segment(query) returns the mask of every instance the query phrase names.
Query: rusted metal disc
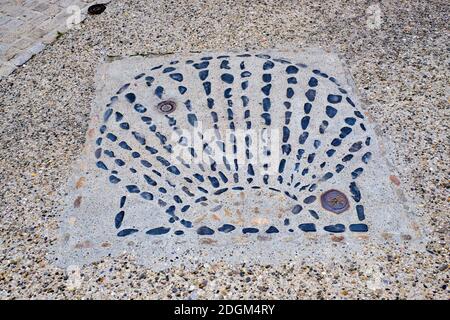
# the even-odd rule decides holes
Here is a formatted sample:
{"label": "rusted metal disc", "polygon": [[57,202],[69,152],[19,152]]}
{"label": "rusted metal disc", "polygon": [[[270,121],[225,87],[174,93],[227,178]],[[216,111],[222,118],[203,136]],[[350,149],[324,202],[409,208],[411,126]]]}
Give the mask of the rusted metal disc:
{"label": "rusted metal disc", "polygon": [[341,192],[337,190],[332,189],[327,191],[321,195],[321,203],[323,208],[329,211],[336,213],[341,213],[345,211],[349,208],[349,202],[346,196]]}

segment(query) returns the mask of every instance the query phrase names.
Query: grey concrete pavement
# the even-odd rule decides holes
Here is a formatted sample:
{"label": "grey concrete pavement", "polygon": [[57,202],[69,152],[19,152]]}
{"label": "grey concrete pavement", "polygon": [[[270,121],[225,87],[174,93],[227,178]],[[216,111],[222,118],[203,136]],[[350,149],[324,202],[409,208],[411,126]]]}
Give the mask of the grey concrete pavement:
{"label": "grey concrete pavement", "polygon": [[18,67],[27,62],[31,57],[44,49],[46,45],[51,43],[62,33],[72,27],[71,22],[75,21],[80,22],[84,19],[87,7],[96,2],[91,0],[2,0],[0,3],[0,76],[3,77],[8,75]]}
{"label": "grey concrete pavement", "polygon": [[[448,299],[449,261],[449,209],[448,196],[449,158],[448,129],[449,125],[448,70],[448,1],[381,1],[377,7],[372,2],[350,1],[311,2],[307,1],[153,1],[136,0],[132,1],[112,1],[102,15],[88,17],[78,30],[69,30],[21,67],[0,81],[0,143],[2,150],[0,157],[0,235],[0,295],[1,299],[24,298],[160,298],[173,299],[230,298],[234,299],[277,298],[327,298],[338,299],[361,298],[405,298]],[[124,252],[116,257],[105,257],[88,264],[61,268],[53,262],[67,195],[70,191],[67,183],[86,143],[92,105],[95,100],[95,74],[99,65],[120,58],[137,55],[152,56],[210,51],[219,52],[249,49],[255,51],[287,47],[317,47],[336,52],[348,68],[373,129],[384,143],[382,150],[391,168],[389,182],[415,203],[418,226],[427,230],[424,250],[417,250],[405,239],[399,242],[388,238],[380,244],[370,241],[357,252],[348,251],[346,237],[330,236],[330,245],[342,259],[306,261],[294,258],[277,266],[258,264],[201,263],[192,270],[177,266],[158,272],[138,263],[132,253]]]}

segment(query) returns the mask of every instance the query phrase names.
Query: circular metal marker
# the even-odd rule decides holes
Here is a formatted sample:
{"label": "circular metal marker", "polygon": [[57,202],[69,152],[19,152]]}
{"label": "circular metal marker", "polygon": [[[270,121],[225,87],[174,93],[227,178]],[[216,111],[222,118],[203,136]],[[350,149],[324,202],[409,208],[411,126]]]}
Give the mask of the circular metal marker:
{"label": "circular metal marker", "polygon": [[346,196],[341,192],[337,190],[332,189],[327,191],[321,195],[321,203],[323,208],[327,210],[338,214],[343,212],[347,210],[349,207],[349,202]]}
{"label": "circular metal marker", "polygon": [[94,4],[88,8],[88,14],[93,15],[97,15],[103,13],[106,8],[107,7],[103,4]]}
{"label": "circular metal marker", "polygon": [[166,100],[168,101],[163,101],[158,104],[157,106],[157,110],[162,113],[167,114],[172,113],[176,108],[176,104],[174,101]]}

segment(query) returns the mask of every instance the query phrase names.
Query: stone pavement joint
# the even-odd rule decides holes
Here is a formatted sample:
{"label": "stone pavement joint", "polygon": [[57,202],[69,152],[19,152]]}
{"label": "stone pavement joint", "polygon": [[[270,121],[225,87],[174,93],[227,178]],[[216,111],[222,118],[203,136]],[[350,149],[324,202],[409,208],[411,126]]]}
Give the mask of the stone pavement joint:
{"label": "stone pavement joint", "polygon": [[[78,6],[81,11],[81,22],[86,16],[87,7],[98,1],[86,0],[9,0],[1,2],[0,7],[0,77],[4,77],[10,74],[18,67],[26,63],[31,57],[44,49],[46,45],[51,43],[57,39],[58,32],[64,32],[68,30],[66,23],[72,13],[67,12],[67,8],[71,6]],[[104,3],[110,1],[101,1]]]}
{"label": "stone pavement joint", "polygon": [[155,269],[163,269],[179,262],[187,266],[197,262],[260,263],[265,264],[312,256],[327,260],[335,256],[329,236],[346,236],[347,249],[356,251],[363,241],[385,241],[386,234],[395,239],[417,240],[421,237],[411,226],[411,217],[404,201],[398,197],[389,180],[389,169],[378,146],[378,140],[362,110],[350,78],[336,55],[313,49],[298,51],[276,51],[178,55],[147,58],[137,57],[114,61],[100,66],[97,78],[97,99],[92,111],[86,146],[70,181],[61,235],[61,255],[57,260],[64,265],[86,263],[125,251],[130,240],[137,244],[134,250],[137,259]]}

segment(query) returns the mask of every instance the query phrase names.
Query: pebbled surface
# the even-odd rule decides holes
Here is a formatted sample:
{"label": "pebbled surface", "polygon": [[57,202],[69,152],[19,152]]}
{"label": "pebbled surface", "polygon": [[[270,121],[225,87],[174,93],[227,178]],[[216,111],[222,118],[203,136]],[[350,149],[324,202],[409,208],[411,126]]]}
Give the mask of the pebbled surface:
{"label": "pebbled surface", "polygon": [[[1,253],[0,295],[4,299],[37,297],[44,298],[286,298],[433,298],[448,299],[448,172],[448,95],[446,91],[448,73],[446,68],[448,35],[446,31],[448,6],[447,1],[408,1],[403,2],[383,1],[381,6],[383,22],[380,29],[367,29],[365,6],[358,2],[315,4],[303,2],[254,2],[245,8],[222,1],[182,2],[176,8],[169,2],[154,4],[147,1],[121,2],[113,1],[103,15],[86,19],[80,31],[67,33],[56,42],[0,83],[2,116],[0,120],[2,153],[0,157],[1,211]],[[316,262],[289,261],[278,267],[260,265],[232,267],[226,264],[201,264],[192,272],[177,267],[164,272],[155,272],[138,265],[126,251],[118,258],[106,257],[98,262],[80,267],[80,286],[68,287],[69,271],[54,266],[47,258],[51,246],[57,242],[60,215],[63,210],[64,186],[83,147],[95,88],[94,77],[96,67],[110,56],[140,54],[165,54],[177,51],[200,51],[283,47],[287,43],[294,47],[315,46],[339,52],[354,78],[360,95],[367,103],[367,115],[377,124],[374,128],[385,142],[386,159],[393,165],[390,180],[396,188],[417,201],[423,223],[430,231],[425,251],[418,251],[402,244],[388,240],[382,245],[369,243],[358,252],[346,253],[344,261]],[[336,251],[346,247],[346,238],[329,236]]]}
{"label": "pebbled surface", "polygon": [[[312,49],[298,52],[225,53],[143,59],[137,58],[126,59],[101,66],[97,76],[97,99],[92,111],[86,147],[69,185],[71,189],[62,232],[62,260],[71,265],[93,260],[101,252],[105,255],[116,255],[126,249],[126,239],[135,241],[133,248],[139,260],[155,269],[181,264],[192,267],[192,263],[218,261],[278,264],[291,258],[302,259],[322,256],[325,261],[338,256],[323,243],[323,235],[348,233],[349,241],[360,238],[374,240],[389,237],[399,240],[403,237],[418,239],[422,235],[411,228],[413,222],[408,202],[401,203],[389,181],[389,170],[382,155],[344,68],[336,56],[319,50]],[[320,243],[309,242],[304,239],[318,233]],[[349,249],[358,250],[357,240]],[[112,244],[105,249],[101,245],[106,243]]]}

